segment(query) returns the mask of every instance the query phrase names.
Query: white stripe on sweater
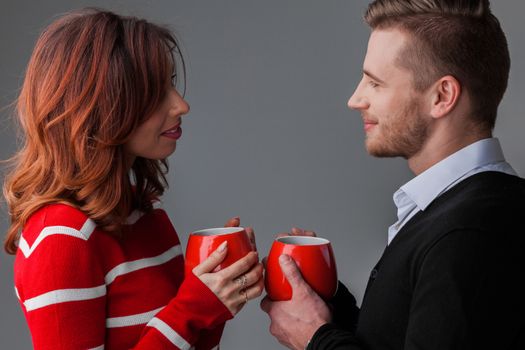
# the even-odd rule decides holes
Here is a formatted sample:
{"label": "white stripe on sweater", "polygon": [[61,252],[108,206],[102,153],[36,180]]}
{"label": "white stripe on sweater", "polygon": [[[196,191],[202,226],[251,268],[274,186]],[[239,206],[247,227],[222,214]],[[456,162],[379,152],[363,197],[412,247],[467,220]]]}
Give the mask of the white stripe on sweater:
{"label": "white stripe on sweater", "polygon": [[101,285],[101,286],[90,288],[68,289],[54,290],[26,300],[23,303],[25,306],[27,312],[32,311],[46,306],[73,301],[81,301],[95,299],[106,295],[106,285]]}
{"label": "white stripe on sweater", "polygon": [[144,214],[144,213],[138,210],[134,210],[126,219],[125,224],[128,225],[132,225],[136,223]]}
{"label": "white stripe on sweater", "polygon": [[174,246],[158,256],[131,261],[119,264],[108,272],[105,277],[105,281],[106,285],[110,284],[118,277],[125,274],[142,269],[149,267],[156,266],[160,265],[169,261],[182,254],[182,249],[179,243],[179,245]]}
{"label": "white stripe on sweater", "polygon": [[182,350],[189,350],[192,346],[181,336],[167,324],[163,321],[157,318],[153,318],[147,325],[148,326],[157,329],[161,333],[173,344],[178,347]]}
{"label": "white stripe on sweater", "polygon": [[104,344],[103,344],[99,346],[94,348],[88,349],[89,350],[104,350]]}
{"label": "white stripe on sweater", "polygon": [[165,307],[162,307],[157,309],[150,311],[144,313],[126,316],[107,318],[106,321],[106,328],[114,328],[132,326],[143,324],[147,324],[156,314]]}
{"label": "white stripe on sweater", "polygon": [[96,227],[96,225],[94,221],[90,219],[87,219],[80,230],[65,226],[50,226],[43,228],[39,234],[31,247],[29,245],[23,236],[20,237],[19,246],[20,249],[27,259],[35,250],[43,240],[50,236],[55,235],[65,235],[74,237],[82,239],[87,241],[93,232]]}
{"label": "white stripe on sweater", "polygon": [[[139,210],[134,210],[126,219],[125,224],[128,225],[132,225],[136,223],[141,217],[145,215],[145,213]],[[152,203],[153,209],[158,209],[162,208],[162,203],[159,201],[155,201]]]}

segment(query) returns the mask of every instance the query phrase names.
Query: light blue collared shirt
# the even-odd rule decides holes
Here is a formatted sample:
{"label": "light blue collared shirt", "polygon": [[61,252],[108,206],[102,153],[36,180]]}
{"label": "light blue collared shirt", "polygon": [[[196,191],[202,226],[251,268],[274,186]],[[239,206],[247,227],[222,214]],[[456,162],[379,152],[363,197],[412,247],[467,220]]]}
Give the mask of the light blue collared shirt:
{"label": "light blue collared shirt", "polygon": [[440,195],[461,181],[477,173],[488,171],[496,171],[516,175],[514,169],[506,162],[498,138],[488,138],[476,142],[460,150],[437,163],[404,185],[394,193],[393,199],[397,208],[398,221],[388,228],[388,245],[392,241],[402,227],[417,213],[424,210]]}

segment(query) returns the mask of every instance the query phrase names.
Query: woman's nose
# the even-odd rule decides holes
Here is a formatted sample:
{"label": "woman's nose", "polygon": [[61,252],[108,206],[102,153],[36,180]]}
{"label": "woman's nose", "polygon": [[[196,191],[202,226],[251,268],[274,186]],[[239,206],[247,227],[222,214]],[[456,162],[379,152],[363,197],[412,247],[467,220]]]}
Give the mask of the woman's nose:
{"label": "woman's nose", "polygon": [[190,106],[186,100],[184,98],[180,97],[180,105],[181,103],[180,109],[182,112],[182,114],[187,114],[190,110]]}
{"label": "woman's nose", "polygon": [[171,108],[175,110],[177,115],[183,115],[188,113],[190,109],[190,107],[187,101],[174,89],[173,88],[170,92],[172,101],[172,105]]}

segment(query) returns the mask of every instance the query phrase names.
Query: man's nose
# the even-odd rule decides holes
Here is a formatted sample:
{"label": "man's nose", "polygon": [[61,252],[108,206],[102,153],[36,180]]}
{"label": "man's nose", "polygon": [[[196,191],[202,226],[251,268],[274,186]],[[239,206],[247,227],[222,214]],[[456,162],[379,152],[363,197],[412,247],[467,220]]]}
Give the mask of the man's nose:
{"label": "man's nose", "polygon": [[360,90],[358,86],[351,97],[349,99],[347,104],[350,109],[360,110],[365,109],[367,108],[369,104],[366,98],[360,94]]}

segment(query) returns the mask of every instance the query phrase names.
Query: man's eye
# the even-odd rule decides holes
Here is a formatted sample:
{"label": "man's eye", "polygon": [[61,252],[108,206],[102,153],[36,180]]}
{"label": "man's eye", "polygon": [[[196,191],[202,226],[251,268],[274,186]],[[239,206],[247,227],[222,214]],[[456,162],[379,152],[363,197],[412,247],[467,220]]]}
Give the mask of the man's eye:
{"label": "man's eye", "polygon": [[373,81],[369,81],[369,85],[373,88],[378,87],[379,85],[379,84]]}

